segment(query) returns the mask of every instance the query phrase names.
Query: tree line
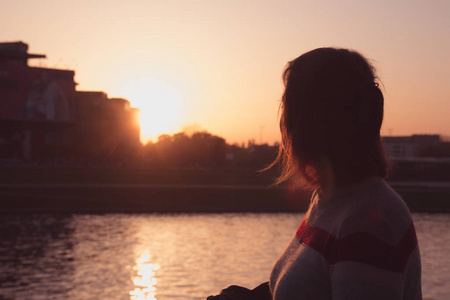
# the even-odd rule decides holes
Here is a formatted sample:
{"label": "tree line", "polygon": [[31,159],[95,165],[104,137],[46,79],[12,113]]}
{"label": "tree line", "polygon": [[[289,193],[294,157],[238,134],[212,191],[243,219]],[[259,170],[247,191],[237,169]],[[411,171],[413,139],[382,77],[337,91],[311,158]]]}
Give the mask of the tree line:
{"label": "tree line", "polygon": [[205,132],[196,132],[189,136],[185,131],[171,135],[166,134],[159,136],[156,142],[149,142],[143,147],[142,156],[144,162],[146,166],[153,167],[192,168],[215,168],[230,167],[263,168],[267,166],[273,162],[277,156],[279,145],[277,144],[272,145],[264,144],[256,145],[252,139],[246,145],[228,144],[224,138]]}

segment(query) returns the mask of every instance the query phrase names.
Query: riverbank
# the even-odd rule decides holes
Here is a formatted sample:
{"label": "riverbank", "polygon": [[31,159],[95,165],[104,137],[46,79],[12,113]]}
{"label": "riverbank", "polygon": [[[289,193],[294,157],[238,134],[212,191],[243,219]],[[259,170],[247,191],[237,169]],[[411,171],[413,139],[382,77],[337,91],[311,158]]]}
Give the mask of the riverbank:
{"label": "riverbank", "polygon": [[[183,213],[200,212],[204,213],[217,212],[299,212],[304,211],[308,208],[309,194],[299,191],[291,191],[284,187],[271,187],[273,177],[248,170],[152,170],[130,169],[80,169],[32,168],[10,169],[0,169],[0,212],[6,213],[11,212],[110,213]],[[450,183],[393,182],[392,186],[403,198],[413,212],[450,212]]]}

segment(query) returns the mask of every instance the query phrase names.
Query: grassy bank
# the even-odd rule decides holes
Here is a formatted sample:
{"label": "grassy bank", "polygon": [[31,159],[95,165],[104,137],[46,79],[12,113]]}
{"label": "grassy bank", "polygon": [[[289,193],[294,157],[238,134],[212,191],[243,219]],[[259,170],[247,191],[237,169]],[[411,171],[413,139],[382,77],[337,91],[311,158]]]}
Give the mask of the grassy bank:
{"label": "grassy bank", "polygon": [[[309,195],[298,191],[292,193],[282,187],[269,187],[273,183],[274,175],[260,174],[253,170],[157,170],[92,168],[88,169],[74,168],[2,168],[0,172],[0,212],[60,212],[83,213],[139,213],[162,212],[166,213],[197,212],[292,212],[307,210]],[[401,195],[412,211],[450,212],[450,189],[421,189],[402,186],[395,189]]]}
{"label": "grassy bank", "polygon": [[30,183],[35,184],[91,184],[95,183],[102,184],[212,184],[235,185],[261,185],[268,186],[272,184],[276,174],[272,173],[261,173],[256,170],[246,169],[223,169],[219,170],[205,169],[179,169],[175,170],[161,169],[117,168],[61,168],[23,167],[21,168],[0,168],[0,184],[26,184]]}

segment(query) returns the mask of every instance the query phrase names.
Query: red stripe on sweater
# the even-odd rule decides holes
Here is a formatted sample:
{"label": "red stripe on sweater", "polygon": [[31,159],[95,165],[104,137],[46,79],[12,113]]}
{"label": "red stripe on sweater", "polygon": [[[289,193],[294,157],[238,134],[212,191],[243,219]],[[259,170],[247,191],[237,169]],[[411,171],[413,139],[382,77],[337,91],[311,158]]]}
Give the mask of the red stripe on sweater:
{"label": "red stripe on sweater", "polygon": [[413,223],[404,234],[398,245],[392,246],[384,242],[370,234],[365,232],[356,232],[339,239],[337,239],[332,235],[323,229],[316,227],[311,227],[303,220],[296,233],[296,235],[300,242],[307,245],[322,254],[325,259],[331,264],[344,261],[354,261],[364,263],[387,270],[397,272],[402,272],[412,251],[414,250],[417,244],[417,240]]}

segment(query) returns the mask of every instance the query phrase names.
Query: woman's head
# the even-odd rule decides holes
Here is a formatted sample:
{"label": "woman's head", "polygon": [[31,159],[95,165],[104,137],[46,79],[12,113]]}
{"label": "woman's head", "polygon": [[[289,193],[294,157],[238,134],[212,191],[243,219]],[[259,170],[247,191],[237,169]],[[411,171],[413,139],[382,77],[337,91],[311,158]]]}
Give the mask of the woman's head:
{"label": "woman's head", "polygon": [[383,116],[383,96],[378,86],[373,67],[361,54],[347,49],[319,48],[306,53],[288,63],[283,74],[285,89],[282,97],[280,126],[282,137],[279,159],[283,161],[284,169],[281,181],[300,173],[310,187],[318,187],[322,185],[321,170],[331,171],[336,185],[348,185],[371,176],[386,176],[388,167],[381,141],[380,132]]}

